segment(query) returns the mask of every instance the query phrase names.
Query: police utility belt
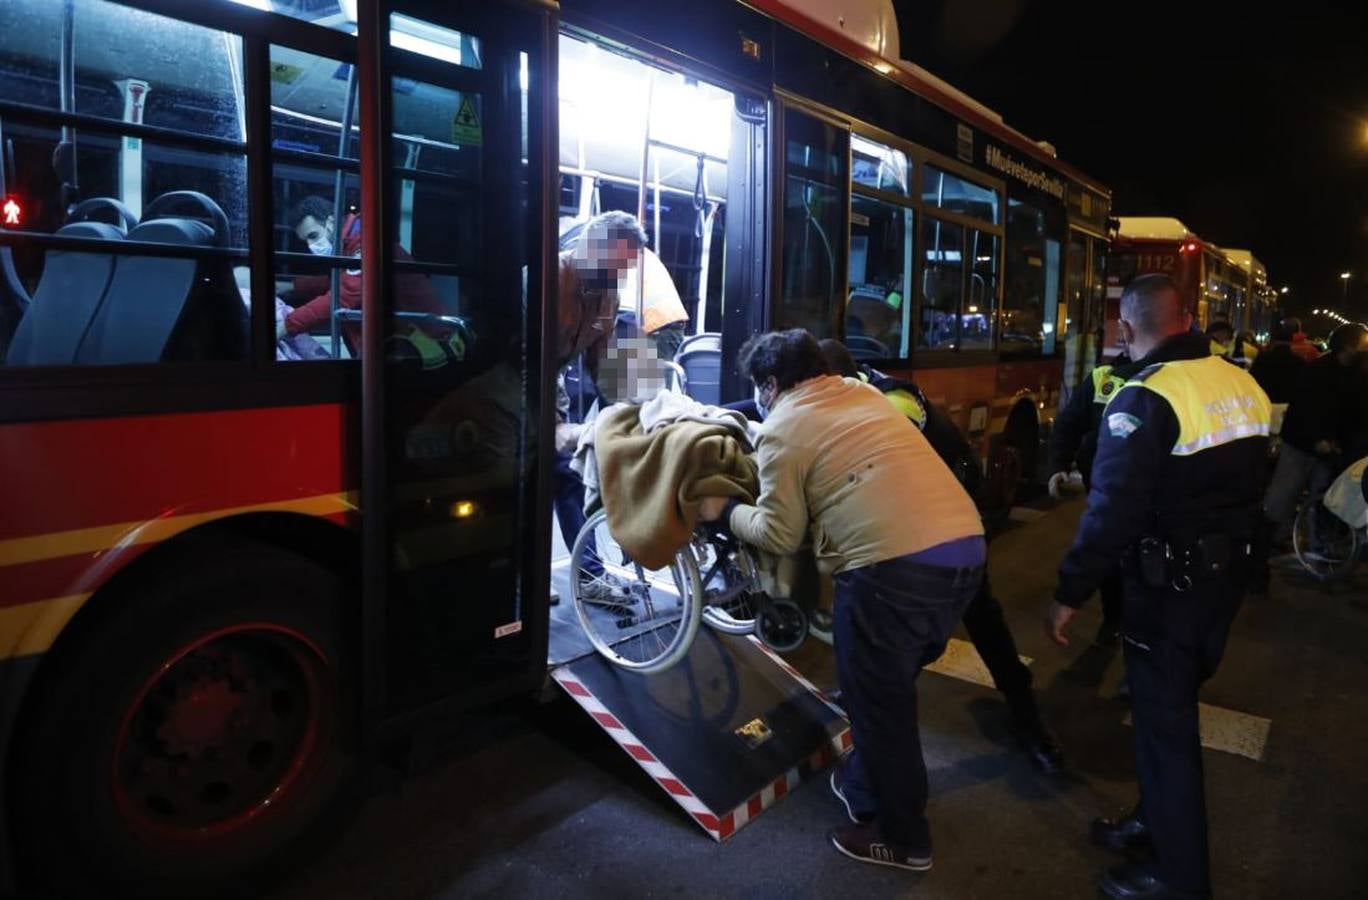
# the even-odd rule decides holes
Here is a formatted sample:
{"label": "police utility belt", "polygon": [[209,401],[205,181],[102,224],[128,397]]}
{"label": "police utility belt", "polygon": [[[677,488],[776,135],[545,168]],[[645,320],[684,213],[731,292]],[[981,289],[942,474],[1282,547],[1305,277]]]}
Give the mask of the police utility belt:
{"label": "police utility belt", "polygon": [[1133,546],[1130,554],[1136,576],[1147,587],[1185,592],[1200,582],[1214,580],[1225,576],[1250,558],[1252,551],[1250,541],[1226,533],[1216,532],[1199,537],[1190,543],[1182,544],[1152,536],[1144,536]]}

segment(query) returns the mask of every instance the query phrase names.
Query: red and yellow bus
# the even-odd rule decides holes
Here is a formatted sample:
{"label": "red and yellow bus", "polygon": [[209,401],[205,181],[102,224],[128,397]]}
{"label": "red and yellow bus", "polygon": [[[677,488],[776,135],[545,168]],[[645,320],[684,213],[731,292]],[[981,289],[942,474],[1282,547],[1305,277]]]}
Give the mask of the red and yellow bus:
{"label": "red and yellow bus", "polygon": [[1276,313],[1277,294],[1268,285],[1266,268],[1249,251],[1224,249],[1198,236],[1177,219],[1161,217],[1122,217],[1118,218],[1119,227],[1111,245],[1107,271],[1108,306],[1105,345],[1112,354],[1118,351],[1116,328],[1119,298],[1125,285],[1136,276],[1151,273],[1169,274],[1177,282],[1185,304],[1203,329],[1216,320],[1230,323],[1236,332],[1247,331],[1266,337]]}
{"label": "red and yellow bus", "polygon": [[609,208],[637,211],[690,311],[690,330],[717,336],[721,401],[745,393],[732,361],[742,340],[759,329],[800,326],[846,339],[857,353],[892,372],[910,372],[962,422],[989,459],[1004,500],[1033,455],[1070,365],[1087,359],[1110,195],[948,85],[898,61],[890,30],[855,25],[891,21],[888,7],[809,15],[780,3],[698,0],[684,24],[674,7],[587,0],[462,3],[398,0],[9,0],[0,14],[0,444],[0,875],[77,891],[97,882],[184,895],[235,884],[305,840],[373,750],[436,709],[484,704],[533,690],[545,679],[548,621],[556,228]]}

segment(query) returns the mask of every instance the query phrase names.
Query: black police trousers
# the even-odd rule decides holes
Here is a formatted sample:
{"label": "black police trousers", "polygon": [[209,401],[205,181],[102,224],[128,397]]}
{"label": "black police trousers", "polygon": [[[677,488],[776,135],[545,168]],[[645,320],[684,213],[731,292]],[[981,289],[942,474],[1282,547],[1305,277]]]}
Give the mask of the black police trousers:
{"label": "black police trousers", "polygon": [[964,612],[962,620],[970,639],[993,678],[995,686],[1002,692],[1011,712],[1014,725],[1019,729],[1032,730],[1040,725],[1039,712],[1032,689],[1032,677],[1030,671],[1021,661],[1013,638],[1005,622],[1002,606],[993,595],[985,566],[983,580],[977,592]]}
{"label": "black police trousers", "polygon": [[1157,875],[1171,888],[1203,895],[1210,891],[1207,825],[1198,715],[1198,689],[1215,671],[1223,654],[1229,631],[1245,592],[1245,579],[1227,576],[1195,583],[1188,591],[1149,588],[1130,578],[1126,579],[1123,618],[1123,647],[1130,685],[1137,774],[1140,788],[1139,815],[1150,828],[1157,859]]}

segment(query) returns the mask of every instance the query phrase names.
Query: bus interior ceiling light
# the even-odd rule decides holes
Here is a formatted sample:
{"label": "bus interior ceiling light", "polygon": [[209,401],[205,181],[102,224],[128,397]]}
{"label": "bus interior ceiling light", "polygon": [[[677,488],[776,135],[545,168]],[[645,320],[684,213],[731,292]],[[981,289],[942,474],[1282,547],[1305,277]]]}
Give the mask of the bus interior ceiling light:
{"label": "bus interior ceiling light", "polygon": [[721,158],[728,157],[734,97],[727,91],[662,70],[575,39],[563,37],[558,81],[563,134],[582,134],[593,144],[638,148],[642,144],[648,123],[654,139]]}

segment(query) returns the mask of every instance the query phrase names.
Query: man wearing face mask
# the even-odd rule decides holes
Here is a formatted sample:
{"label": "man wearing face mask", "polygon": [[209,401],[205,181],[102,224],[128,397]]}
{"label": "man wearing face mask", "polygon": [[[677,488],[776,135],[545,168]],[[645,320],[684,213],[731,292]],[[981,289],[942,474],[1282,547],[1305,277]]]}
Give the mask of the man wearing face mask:
{"label": "man wearing face mask", "polygon": [[[359,309],[361,301],[361,218],[357,212],[348,213],[343,224],[340,249],[336,249],[334,204],[320,196],[310,195],[299,202],[290,213],[289,221],[296,236],[315,255],[356,257],[356,267],[342,270],[339,280],[338,308]],[[312,331],[329,329],[333,306],[330,273],[295,277],[292,290],[281,298],[295,309],[278,326],[278,339]],[[426,275],[412,272],[396,272],[394,277],[398,310],[440,315],[443,311]],[[360,346],[360,324],[348,322],[343,324],[342,333],[350,351],[355,355]],[[413,258],[397,243],[394,250],[395,260],[408,260]]]}
{"label": "man wearing face mask", "polygon": [[[740,350],[740,371],[756,385],[755,403],[766,417],[757,446],[760,492],[754,506],[720,498],[704,499],[699,517],[719,521],[744,542],[776,555],[792,554],[811,536],[819,569],[835,575],[833,634],[843,703],[851,719],[856,749],[843,763],[835,783],[856,823],[828,835],[840,853],[858,861],[922,872],[931,867],[931,836],[925,815],[928,787],[917,721],[916,680],[922,668],[940,656],[955,625],[981,585],[986,554],[982,525],[972,500],[920,431],[872,386],[830,374],[818,342],[806,331],[796,329],[755,336]],[[855,816],[866,809],[876,811],[873,822]]]}

